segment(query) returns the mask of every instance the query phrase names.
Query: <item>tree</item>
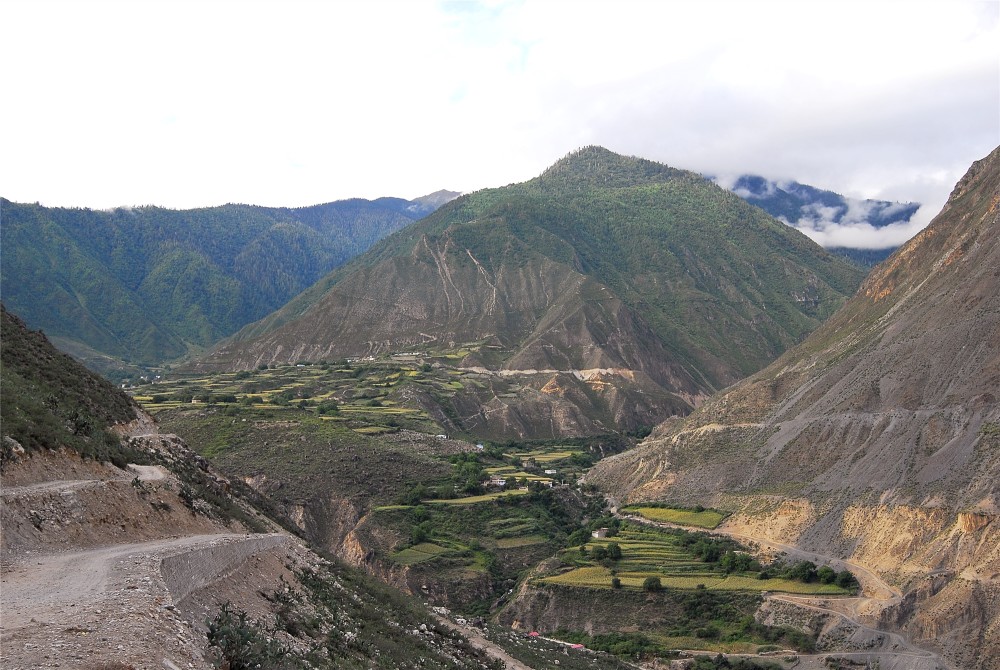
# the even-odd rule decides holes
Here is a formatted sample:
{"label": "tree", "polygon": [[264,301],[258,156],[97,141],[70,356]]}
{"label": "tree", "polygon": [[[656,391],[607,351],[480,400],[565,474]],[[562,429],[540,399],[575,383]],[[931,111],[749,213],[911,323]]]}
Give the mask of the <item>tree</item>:
{"label": "tree", "polygon": [[850,571],[846,569],[837,573],[835,582],[837,586],[847,589],[856,589],[859,585],[855,577]]}
{"label": "tree", "polygon": [[611,585],[613,589],[620,589],[622,585],[621,582],[620,578],[616,577],[613,577],[611,581]]}
{"label": "tree", "polygon": [[816,565],[810,561],[799,561],[793,565],[789,573],[789,577],[806,583],[814,581],[817,575],[816,569]]}
{"label": "tree", "polygon": [[643,583],[643,590],[649,592],[660,592],[663,588],[660,578],[654,576],[650,576],[645,579]]}
{"label": "tree", "polygon": [[728,551],[721,558],[719,562],[720,568],[727,573],[740,572],[744,572],[750,570],[754,560],[748,554],[740,552]]}
{"label": "tree", "polygon": [[837,579],[837,573],[830,567],[824,565],[817,570],[817,576],[820,582],[824,584],[831,584]]}
{"label": "tree", "polygon": [[616,561],[620,560],[622,556],[622,551],[620,546],[617,542],[612,542],[607,545],[607,554],[610,559]]}
{"label": "tree", "polygon": [[470,476],[465,482],[462,488],[462,492],[472,495],[477,495],[483,493],[484,490],[478,478],[474,476]]}

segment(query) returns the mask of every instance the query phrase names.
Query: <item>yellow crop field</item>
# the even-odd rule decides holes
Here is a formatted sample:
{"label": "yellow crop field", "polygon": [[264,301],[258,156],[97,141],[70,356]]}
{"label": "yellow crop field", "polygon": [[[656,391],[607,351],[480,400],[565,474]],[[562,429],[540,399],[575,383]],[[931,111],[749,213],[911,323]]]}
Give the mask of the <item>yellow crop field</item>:
{"label": "yellow crop field", "polygon": [[575,569],[568,572],[542,579],[543,582],[577,587],[610,588],[612,576],[608,568],[597,566],[588,566]]}
{"label": "yellow crop field", "polygon": [[650,520],[700,528],[713,529],[717,527],[725,517],[722,513],[714,510],[704,510],[700,512],[688,510],[669,508],[630,506],[621,511],[638,515]]}
{"label": "yellow crop field", "polygon": [[517,490],[506,491],[484,495],[450,499],[434,499],[422,501],[429,504],[458,505],[465,505],[491,501],[504,496],[526,495],[529,491],[517,489]]}
{"label": "yellow crop field", "polygon": [[546,537],[539,535],[527,535],[529,536],[514,537],[497,539],[495,542],[496,547],[502,549],[509,549],[535,545],[547,542]]}

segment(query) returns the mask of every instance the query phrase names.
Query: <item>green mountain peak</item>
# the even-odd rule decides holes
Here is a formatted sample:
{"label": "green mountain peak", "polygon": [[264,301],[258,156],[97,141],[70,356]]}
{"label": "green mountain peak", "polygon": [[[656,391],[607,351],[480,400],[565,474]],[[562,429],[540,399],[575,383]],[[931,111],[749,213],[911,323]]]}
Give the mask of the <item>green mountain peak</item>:
{"label": "green mountain peak", "polygon": [[617,154],[603,147],[591,145],[572,152],[544,171],[535,181],[544,188],[567,187],[622,188],[654,183],[662,183],[681,176],[694,174],[642,158]]}

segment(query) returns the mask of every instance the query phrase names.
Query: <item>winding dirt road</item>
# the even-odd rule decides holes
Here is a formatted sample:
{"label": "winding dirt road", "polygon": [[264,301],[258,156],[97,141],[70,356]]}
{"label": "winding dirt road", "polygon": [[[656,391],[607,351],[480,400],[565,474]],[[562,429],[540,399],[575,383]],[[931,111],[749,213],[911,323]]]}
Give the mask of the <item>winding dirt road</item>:
{"label": "winding dirt road", "polygon": [[[285,536],[207,533],[62,551],[40,549],[7,556],[0,572],[0,654],[4,670],[56,667],[108,667],[163,668],[211,668],[201,654],[203,636],[193,631],[174,608],[174,596],[163,573],[164,560],[179,562],[182,574],[186,559],[195,562],[192,570],[202,574],[222,576],[243,562],[249,553],[286,541]],[[4,487],[0,496],[5,503],[49,496],[108,486],[109,478],[50,481],[17,487]],[[129,466],[133,474],[114,479],[149,481],[163,480],[168,474],[160,466]]]}
{"label": "winding dirt road", "polygon": [[502,662],[507,670],[534,670],[534,669],[511,656],[500,646],[489,640],[472,627],[460,626],[446,617],[435,614],[434,618],[442,625],[460,634],[468,640],[469,644],[475,648],[485,652],[489,657]]}
{"label": "winding dirt road", "polygon": [[[253,536],[220,534],[210,534],[118,545],[89,550],[28,557],[5,570],[2,576],[0,635],[5,669],[65,666],[82,661],[126,661],[138,668],[162,668],[173,662],[179,666],[208,667],[194,641],[196,636],[174,611],[172,597],[160,574],[160,563],[165,557],[223,544],[242,542]],[[116,640],[116,649],[108,649],[107,640]]]}

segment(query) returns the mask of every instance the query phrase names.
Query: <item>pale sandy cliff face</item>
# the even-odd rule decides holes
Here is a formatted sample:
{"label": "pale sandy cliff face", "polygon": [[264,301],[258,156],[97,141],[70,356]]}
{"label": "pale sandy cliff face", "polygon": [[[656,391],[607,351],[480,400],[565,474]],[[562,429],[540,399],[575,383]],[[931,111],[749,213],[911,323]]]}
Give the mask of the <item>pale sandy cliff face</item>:
{"label": "pale sandy cliff face", "polygon": [[815,333],[762,372],[711,399],[689,418],[663,424],[641,447],[598,464],[590,479],[621,499],[663,499],[714,505],[737,512],[728,523],[738,531],[848,558],[868,566],[902,587],[906,595],[894,609],[877,614],[885,624],[902,628],[916,640],[938,647],[959,667],[1000,667],[1000,438],[1000,156],[1000,149],[970,168],[942,212],[929,227],[872,272],[855,297]]}

